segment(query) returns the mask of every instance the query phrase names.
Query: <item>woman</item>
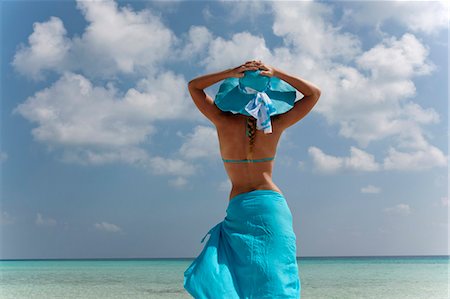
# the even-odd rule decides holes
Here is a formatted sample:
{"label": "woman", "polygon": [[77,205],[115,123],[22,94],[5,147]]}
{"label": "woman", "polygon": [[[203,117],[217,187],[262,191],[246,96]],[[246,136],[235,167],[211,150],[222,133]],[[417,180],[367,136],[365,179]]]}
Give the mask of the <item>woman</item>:
{"label": "woman", "polygon": [[[217,130],[222,158],[228,175],[232,184],[226,218],[215,226],[206,234],[212,234],[202,252],[186,270],[184,285],[187,291],[196,298],[300,298],[300,285],[296,257],[296,238],[292,228],[292,217],[283,194],[278,186],[272,181],[272,171],[278,142],[283,131],[305,117],[317,102],[320,96],[320,89],[310,82],[258,61],[253,60],[234,68],[196,78],[189,82],[189,91],[196,106],[215,126]],[[304,97],[293,105],[286,113],[270,116],[271,129],[269,134],[257,128],[256,119],[252,116],[224,111],[218,108],[212,98],[205,93],[203,89],[227,78],[243,78],[247,73],[259,70],[259,76],[274,77],[283,80],[302,93]]]}

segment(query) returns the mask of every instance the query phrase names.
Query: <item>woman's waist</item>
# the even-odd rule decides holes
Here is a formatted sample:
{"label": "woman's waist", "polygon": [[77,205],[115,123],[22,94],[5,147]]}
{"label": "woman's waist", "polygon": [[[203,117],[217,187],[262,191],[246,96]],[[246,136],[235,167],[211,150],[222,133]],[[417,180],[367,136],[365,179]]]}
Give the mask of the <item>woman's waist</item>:
{"label": "woman's waist", "polygon": [[236,188],[246,188],[262,186],[269,185],[274,185],[272,178],[272,171],[252,171],[248,170],[234,171],[227,171],[228,176],[232,184]]}
{"label": "woman's waist", "polygon": [[250,192],[256,190],[272,190],[277,192],[281,194],[283,194],[279,187],[271,180],[265,180],[264,182],[247,184],[237,183],[239,184],[233,184],[232,182],[232,186],[230,194],[229,199],[231,199],[236,196],[236,195]]}

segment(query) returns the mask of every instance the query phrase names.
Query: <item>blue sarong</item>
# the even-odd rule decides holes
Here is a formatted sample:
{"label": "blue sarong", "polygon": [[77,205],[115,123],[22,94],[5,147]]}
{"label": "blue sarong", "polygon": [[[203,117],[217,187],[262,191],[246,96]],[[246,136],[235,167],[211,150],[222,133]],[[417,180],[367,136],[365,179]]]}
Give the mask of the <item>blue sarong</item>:
{"label": "blue sarong", "polygon": [[225,219],[211,228],[201,241],[210,233],[210,236],[202,251],[184,272],[184,287],[195,299],[233,299],[300,298],[301,287],[296,256],[296,236],[293,230],[292,215],[284,196],[277,191],[264,189],[238,194],[229,201]]}

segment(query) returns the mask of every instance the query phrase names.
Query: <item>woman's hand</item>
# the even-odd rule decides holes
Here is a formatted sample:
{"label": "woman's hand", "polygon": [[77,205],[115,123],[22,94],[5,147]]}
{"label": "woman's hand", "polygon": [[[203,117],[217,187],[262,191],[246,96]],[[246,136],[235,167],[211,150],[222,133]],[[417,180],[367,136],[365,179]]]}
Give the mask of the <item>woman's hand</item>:
{"label": "woman's hand", "polygon": [[230,77],[240,78],[244,76],[245,75],[244,72],[250,70],[257,70],[259,69],[258,62],[254,60],[252,61],[247,61],[246,63],[239,66],[230,70]]}
{"label": "woman's hand", "polygon": [[260,60],[256,62],[259,69],[261,69],[260,75],[271,77],[274,76],[275,72],[275,68],[274,68],[263,63]]}

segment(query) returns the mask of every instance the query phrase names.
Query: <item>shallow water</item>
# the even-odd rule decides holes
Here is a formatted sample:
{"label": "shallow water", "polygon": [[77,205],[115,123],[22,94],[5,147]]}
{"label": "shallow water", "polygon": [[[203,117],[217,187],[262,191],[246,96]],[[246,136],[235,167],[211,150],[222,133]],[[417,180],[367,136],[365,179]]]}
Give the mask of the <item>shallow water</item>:
{"label": "shallow water", "polygon": [[[122,260],[36,260],[0,261],[0,298],[115,298],[193,298],[183,289],[183,273],[193,259],[124,259]],[[449,256],[443,257],[400,257],[298,258],[302,299],[338,299],[375,298],[391,299],[415,298],[440,299],[449,298]]]}

